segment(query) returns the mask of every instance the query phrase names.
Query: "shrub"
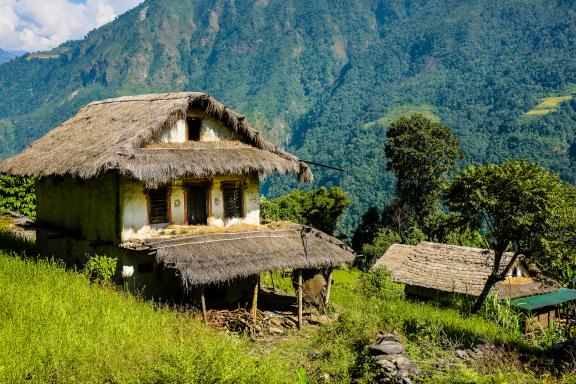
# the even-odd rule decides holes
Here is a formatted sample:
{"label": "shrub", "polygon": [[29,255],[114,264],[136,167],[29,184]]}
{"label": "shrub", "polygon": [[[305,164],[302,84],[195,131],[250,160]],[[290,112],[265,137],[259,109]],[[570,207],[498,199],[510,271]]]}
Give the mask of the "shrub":
{"label": "shrub", "polygon": [[362,274],[360,280],[361,285],[360,286],[361,291],[365,296],[383,299],[399,299],[404,298],[404,293],[402,285],[394,283],[391,278],[391,274],[384,268],[379,268],[371,272]]}
{"label": "shrub", "polygon": [[491,294],[486,300],[481,310],[481,316],[486,319],[495,322],[508,331],[520,336],[522,335],[521,326],[521,314],[510,304],[510,300],[501,301],[496,294]]}
{"label": "shrub", "polygon": [[324,187],[307,192],[295,190],[291,194],[270,200],[264,199],[261,202],[261,215],[262,219],[276,221],[280,220],[296,222],[302,224],[310,225],[329,234],[334,234],[338,226],[340,216],[351,203],[348,198],[348,194],[338,187],[332,187],[328,190]]}
{"label": "shrub", "polygon": [[105,255],[100,256],[95,254],[94,256],[90,256],[84,267],[84,274],[89,278],[94,281],[104,283],[108,283],[114,275],[116,270],[117,259],[113,257],[109,257]]}
{"label": "shrub", "polygon": [[356,259],[356,266],[363,271],[367,271],[372,267],[379,257],[381,257],[391,245],[397,242],[401,242],[400,236],[393,230],[389,228],[383,228],[378,233],[372,242],[363,246],[362,249],[362,256]]}
{"label": "shrub", "polygon": [[13,211],[18,212],[34,220],[36,213],[36,198],[34,184],[36,179],[32,178],[16,177],[14,176],[0,175],[0,211]]}

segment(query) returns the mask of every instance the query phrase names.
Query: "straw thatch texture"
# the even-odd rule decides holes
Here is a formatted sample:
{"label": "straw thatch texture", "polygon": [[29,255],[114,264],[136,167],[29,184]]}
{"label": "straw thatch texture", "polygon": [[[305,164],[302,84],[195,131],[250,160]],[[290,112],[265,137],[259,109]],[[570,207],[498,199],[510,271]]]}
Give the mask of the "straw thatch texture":
{"label": "straw thatch texture", "polygon": [[[246,119],[206,94],[188,92],[156,94],[123,97],[90,103],[81,109],[78,114],[33,143],[21,153],[0,163],[0,172],[23,176],[46,176],[67,175],[88,179],[112,170],[142,180],[149,188],[183,176],[202,177],[218,174],[241,174],[248,170],[264,175],[273,172],[298,174],[300,182],[312,181],[312,174],[309,168],[295,157],[263,139],[260,134],[249,126]],[[177,120],[185,118],[188,110],[200,111],[218,120],[243,138],[246,145],[243,152],[238,147],[228,160],[227,152],[221,149],[218,156],[200,155],[201,151],[181,146],[178,150],[153,154],[142,148],[152,142],[162,129],[173,126]],[[254,150],[248,151],[248,146]]]}
{"label": "straw thatch texture", "polygon": [[149,239],[138,242],[128,242],[123,244],[123,248],[155,253],[157,262],[162,262],[166,266],[173,267],[178,270],[185,287],[223,283],[233,279],[257,275],[265,271],[288,268],[320,268],[334,266],[343,263],[352,263],[355,257],[353,251],[340,241],[315,229],[300,225],[294,225],[289,228],[276,230],[248,232],[218,233],[190,236],[181,236],[168,239]]}
{"label": "straw thatch texture", "polygon": [[[422,242],[416,246],[393,244],[377,262],[373,268],[386,267],[391,273],[394,281],[414,286],[434,289],[445,292],[466,294],[476,296],[480,294],[491,271],[494,255],[493,251],[475,248],[426,242]],[[493,290],[501,298],[516,298],[551,292],[558,289],[557,284],[552,280],[545,277],[532,265],[528,265],[519,259],[516,265],[522,264],[527,268],[530,274],[530,278],[509,278],[496,284]],[[502,267],[511,259],[512,253],[507,253],[503,256]]]}

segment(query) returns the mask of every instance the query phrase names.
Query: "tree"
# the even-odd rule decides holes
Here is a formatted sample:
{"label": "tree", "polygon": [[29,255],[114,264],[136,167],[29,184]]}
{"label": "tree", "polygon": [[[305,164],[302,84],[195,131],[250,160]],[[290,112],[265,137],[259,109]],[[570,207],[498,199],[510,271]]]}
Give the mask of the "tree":
{"label": "tree", "polygon": [[270,200],[263,199],[261,203],[261,214],[263,219],[268,220],[282,220],[291,221],[312,226],[329,234],[334,234],[338,226],[340,216],[351,203],[346,192],[338,187],[332,187],[328,191],[324,186],[319,189],[307,192],[296,190],[289,195]]}
{"label": "tree", "polygon": [[426,219],[437,207],[446,175],[453,170],[456,161],[464,157],[459,148],[459,141],[448,127],[432,121],[421,114],[415,114],[408,117],[403,117],[392,123],[387,133],[387,142],[385,146],[385,153],[388,159],[387,169],[394,172],[397,180],[396,187],[396,194],[399,207],[406,206],[410,212],[414,215],[419,226],[423,228]]}
{"label": "tree", "polygon": [[377,207],[371,206],[364,214],[361,219],[360,223],[354,232],[351,243],[353,249],[357,252],[361,252],[364,245],[372,242],[373,241],[382,225],[380,212]]}
{"label": "tree", "polygon": [[[473,306],[472,313],[478,312],[494,284],[504,279],[517,259],[521,255],[530,260],[544,260],[554,254],[554,246],[573,243],[574,228],[576,228],[576,201],[573,187],[561,182],[558,176],[542,168],[536,164],[525,161],[511,160],[501,164],[491,164],[471,166],[455,177],[445,194],[445,202],[448,208],[457,214],[462,223],[473,229],[480,229],[494,253],[494,258],[491,272],[480,295]],[[503,254],[509,250],[514,253],[507,264],[503,265]]]}

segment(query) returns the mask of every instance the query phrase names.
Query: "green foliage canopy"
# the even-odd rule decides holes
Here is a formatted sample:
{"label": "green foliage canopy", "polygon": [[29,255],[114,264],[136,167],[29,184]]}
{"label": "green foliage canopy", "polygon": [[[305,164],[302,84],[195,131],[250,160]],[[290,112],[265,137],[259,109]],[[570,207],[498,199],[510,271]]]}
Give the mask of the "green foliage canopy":
{"label": "green foliage canopy", "polygon": [[324,186],[316,190],[304,192],[295,189],[291,194],[270,200],[266,199],[262,199],[261,204],[261,216],[264,220],[279,221],[290,221],[303,224],[310,225],[329,234],[334,234],[338,226],[339,219],[343,212],[351,203],[346,192],[338,187],[331,187],[328,191]]}
{"label": "green foliage canopy", "polygon": [[415,114],[408,117],[403,117],[392,123],[387,133],[387,142],[385,146],[385,153],[389,160],[387,168],[396,174],[396,194],[399,205],[406,205],[415,215],[417,221],[421,228],[425,220],[436,208],[445,179],[446,175],[454,168],[456,160],[464,158],[459,148],[459,142],[449,127],[432,121],[421,114]]}
{"label": "green foliage canopy", "polygon": [[[490,164],[470,166],[454,178],[445,195],[446,206],[457,214],[462,223],[482,231],[491,249],[495,251],[495,256],[491,274],[482,293],[475,304],[473,311],[479,310],[491,287],[498,281],[503,280],[519,255],[529,258],[544,260],[553,256],[555,245],[563,244],[563,248],[573,243],[574,228],[576,227],[576,201],[573,187],[561,182],[558,176],[533,163],[522,160],[511,160],[501,164]],[[503,253],[512,249],[514,256],[507,265],[501,265]]]}
{"label": "green foliage canopy", "polygon": [[26,178],[4,175],[0,175],[0,211],[13,211],[18,212],[32,219],[35,219],[36,209],[36,200],[34,184],[36,179],[30,178]]}

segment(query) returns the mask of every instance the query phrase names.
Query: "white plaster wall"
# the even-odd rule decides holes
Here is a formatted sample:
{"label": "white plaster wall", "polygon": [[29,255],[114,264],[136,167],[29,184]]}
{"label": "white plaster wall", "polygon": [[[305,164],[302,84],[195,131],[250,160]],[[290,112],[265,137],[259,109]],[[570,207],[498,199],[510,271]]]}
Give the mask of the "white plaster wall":
{"label": "white plaster wall", "polygon": [[184,189],[182,185],[182,181],[178,180],[173,183],[171,187],[170,196],[170,200],[171,224],[176,224],[180,225],[185,224],[187,219],[185,216],[185,204],[187,203],[185,199]]}
{"label": "white plaster wall", "polygon": [[[217,176],[211,182],[208,225],[220,227],[243,223],[248,224],[260,224],[260,208],[259,179],[254,174],[242,177],[224,176]],[[120,181],[120,204],[121,234],[122,242],[131,238],[151,236],[155,231],[169,224],[184,225],[187,220],[186,213],[185,182],[193,180],[177,180],[170,187],[170,200],[169,215],[171,219],[171,223],[148,225],[148,208],[143,184],[135,180],[123,177]],[[244,186],[244,206],[245,218],[224,219],[221,187],[223,182],[241,182]]]}
{"label": "white plaster wall", "polygon": [[121,239],[124,241],[132,237],[140,235],[144,235],[153,229],[148,223],[148,215],[146,198],[144,192],[144,187],[142,183],[122,176],[120,183],[120,201],[121,233]]}
{"label": "white plaster wall", "polygon": [[[212,215],[208,220],[208,225],[221,226],[228,226],[242,223],[247,224],[260,224],[260,210],[259,181],[258,177],[250,175],[242,177],[215,177],[213,181],[211,196],[212,211]],[[245,217],[228,219],[224,218],[223,201],[223,195],[221,187],[223,182],[241,182],[244,186],[243,200]]]}
{"label": "white plaster wall", "polygon": [[168,129],[163,130],[158,136],[157,141],[159,142],[166,143],[173,142],[178,143],[182,143],[187,141],[187,125],[185,119],[181,119],[176,122],[174,126]]}
{"label": "white plaster wall", "polygon": [[204,117],[200,115],[198,117],[202,118],[202,123],[200,135],[200,141],[205,141],[212,142],[210,141],[233,140],[240,140],[240,136],[224,125],[221,121],[205,116]]}
{"label": "white plaster wall", "polygon": [[[192,111],[188,113],[188,117],[196,117],[202,119],[200,137],[200,141],[209,141],[207,142],[226,140],[241,140],[241,136],[234,132],[220,121],[209,116],[204,113]],[[186,142],[188,138],[187,131],[187,124],[185,119],[181,119],[176,122],[174,126],[163,130],[157,136],[156,141],[164,143],[182,143]]]}

